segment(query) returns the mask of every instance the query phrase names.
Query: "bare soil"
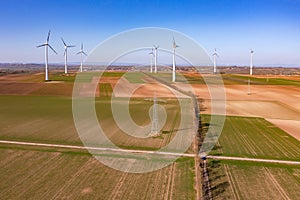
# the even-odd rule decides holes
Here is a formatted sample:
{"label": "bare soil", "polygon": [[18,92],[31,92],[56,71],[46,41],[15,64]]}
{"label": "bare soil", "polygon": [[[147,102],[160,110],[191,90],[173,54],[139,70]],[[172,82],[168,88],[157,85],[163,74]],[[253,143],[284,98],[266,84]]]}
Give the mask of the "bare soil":
{"label": "bare soil", "polygon": [[266,121],[267,120],[273,124],[280,128],[291,135],[292,136],[300,141],[300,121],[296,120],[290,120],[272,119],[268,119],[267,117]]}

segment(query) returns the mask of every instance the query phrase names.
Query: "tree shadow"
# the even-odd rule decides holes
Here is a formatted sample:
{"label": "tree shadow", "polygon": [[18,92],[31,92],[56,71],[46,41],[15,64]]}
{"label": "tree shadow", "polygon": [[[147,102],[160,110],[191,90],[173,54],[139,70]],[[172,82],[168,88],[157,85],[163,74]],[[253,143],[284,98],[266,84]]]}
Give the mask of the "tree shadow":
{"label": "tree shadow", "polygon": [[228,187],[229,187],[229,183],[227,181],[223,181],[225,182],[222,182],[216,185],[211,188],[212,196],[215,197],[219,196],[220,195],[225,192]]}

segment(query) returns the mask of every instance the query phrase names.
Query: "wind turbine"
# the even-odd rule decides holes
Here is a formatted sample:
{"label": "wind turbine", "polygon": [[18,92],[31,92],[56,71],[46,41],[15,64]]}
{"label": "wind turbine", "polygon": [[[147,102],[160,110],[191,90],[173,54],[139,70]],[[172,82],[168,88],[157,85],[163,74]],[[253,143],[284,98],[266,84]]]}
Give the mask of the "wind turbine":
{"label": "wind turbine", "polygon": [[82,67],[83,69],[83,54],[87,56],[87,55],[83,50],[83,43],[81,43],[81,49],[80,50],[76,55],[80,54],[81,55],[81,59],[80,72],[82,72],[83,71]]}
{"label": "wind turbine", "polygon": [[67,49],[70,48],[75,47],[75,45],[67,45],[61,36],[61,39],[64,45],[64,50],[65,48],[64,52],[65,60],[65,74],[69,73],[68,72],[67,67]]}
{"label": "wind turbine", "polygon": [[215,49],[213,55],[213,61],[214,65],[213,72],[216,73],[217,71],[217,66],[216,59],[218,56],[216,48]]}
{"label": "wind turbine", "polygon": [[250,75],[254,74],[253,73],[253,54],[254,52],[251,48],[250,53]]}
{"label": "wind turbine", "polygon": [[153,73],[153,58],[154,54],[153,51],[153,47],[150,53],[149,52],[150,58],[150,73]]}
{"label": "wind turbine", "polygon": [[179,47],[176,43],[174,37],[173,38],[173,62],[172,77],[172,82],[175,82],[176,78],[176,74],[175,61],[175,51],[177,47]]}
{"label": "wind turbine", "polygon": [[49,41],[51,30],[49,30],[47,38],[46,43],[36,46],[37,48],[42,47],[44,46],[45,48],[45,81],[46,81],[50,80],[48,78],[48,48],[49,46],[51,50],[57,54],[57,53],[52,47],[49,43]]}
{"label": "wind turbine", "polygon": [[159,46],[154,45],[154,51],[155,49],[154,54],[155,59],[154,62],[155,68],[154,69],[154,73],[157,73],[157,53]]}

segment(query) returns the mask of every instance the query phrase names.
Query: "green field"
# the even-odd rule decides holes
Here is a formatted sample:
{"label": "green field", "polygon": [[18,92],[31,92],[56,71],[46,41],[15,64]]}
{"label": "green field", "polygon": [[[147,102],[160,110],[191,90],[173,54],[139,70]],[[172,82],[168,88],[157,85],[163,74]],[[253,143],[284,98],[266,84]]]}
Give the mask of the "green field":
{"label": "green field", "polygon": [[106,77],[121,77],[126,73],[124,72],[119,72],[109,71],[105,71],[104,74],[103,72],[101,76]]}
{"label": "green field", "polygon": [[300,194],[299,188],[300,186],[300,166],[272,164],[238,161],[223,161],[213,160],[209,162],[209,175],[212,194],[215,199],[265,199],[269,198],[276,199],[297,199]]}
{"label": "green field", "polygon": [[[214,76],[206,76],[204,77],[199,74],[177,73],[176,76],[176,82],[186,83],[193,84],[214,84],[237,85],[247,85],[249,79],[252,85],[279,85],[300,86],[300,81],[298,81],[286,76],[284,77],[257,77],[244,75],[232,74],[221,74],[220,77],[222,77],[222,82]],[[142,79],[146,76],[140,72],[121,72],[105,71],[101,75],[103,77],[108,77],[119,78],[123,76],[131,83],[145,83]],[[50,81],[57,81],[67,83],[73,83],[76,78],[76,74],[70,74],[66,75],[61,72],[54,72],[49,75]],[[18,79],[18,81],[25,82],[44,82],[44,74],[27,74],[27,75]],[[93,78],[91,77],[100,76],[99,72],[85,72],[80,74],[80,80],[76,81],[86,82],[90,82]],[[160,72],[156,74],[150,74],[168,83],[172,83],[172,74]]]}
{"label": "green field", "polygon": [[[52,143],[63,144],[82,145],[81,141],[77,133],[73,119],[72,110],[72,99],[68,97],[31,96],[0,96],[0,104],[5,106],[0,106],[0,139],[5,140],[9,140],[33,142]],[[110,98],[105,96],[107,91],[103,92],[105,97],[97,98],[95,102],[98,119],[100,124],[107,135],[115,144],[127,149],[156,149],[166,145],[177,132],[177,128],[180,122],[180,112],[177,100],[168,99],[167,102],[160,102],[161,105],[165,107],[168,115],[166,124],[162,130],[163,134],[159,137],[145,139],[132,137],[122,132],[115,123],[111,111],[111,105]],[[150,124],[150,118],[148,114],[150,108],[154,102],[141,98],[131,99],[129,107],[132,119],[139,125]],[[120,97],[119,103],[126,105],[126,101]]]}
{"label": "green field", "polygon": [[231,85],[232,84],[237,84],[242,83],[247,84],[248,82],[248,78],[251,82],[251,84],[258,85],[285,85],[300,86],[300,81],[292,80],[290,80],[286,78],[265,78],[267,77],[261,78],[250,76],[231,75],[223,75],[223,80],[228,80],[228,82],[232,81]]}
{"label": "green field", "polygon": [[[94,77],[98,77],[100,76],[100,72],[83,72],[85,73],[81,73],[80,76],[76,76],[76,74],[70,74],[66,75],[63,73],[52,73],[50,76],[50,80],[53,81],[62,81],[66,83],[72,83],[76,80],[76,81],[87,82],[91,82],[92,78]],[[108,77],[115,78],[119,78],[124,77],[131,83],[144,83],[144,81],[142,79],[146,76],[142,73],[138,72],[120,72],[104,71],[101,75],[101,77],[110,78]],[[40,78],[36,80],[42,81],[41,76],[38,76],[40,77]],[[33,79],[27,79],[27,81],[31,80],[35,80]]]}
{"label": "green field", "polygon": [[123,76],[131,83],[145,83],[142,79],[146,76],[143,73],[139,72],[128,72]]}
{"label": "green field", "polygon": [[[144,197],[151,199],[194,199],[196,194],[194,187],[195,172],[193,159],[181,158],[171,165],[161,170],[141,175],[124,173],[108,168],[96,161],[87,151],[69,149],[0,144],[1,174],[5,181],[0,182],[1,193],[4,199],[48,198],[131,199],[140,199]],[[0,95],[0,140],[48,143],[53,144],[82,145],[74,124],[72,110],[72,88],[75,76],[66,76],[62,73],[53,73],[50,77],[53,82],[43,83],[41,74],[28,76],[25,82],[7,83],[2,84],[3,90],[22,90],[19,95]],[[300,167],[296,166],[240,161],[227,161],[209,160],[209,176],[213,195],[215,199],[263,199],[267,197],[274,198],[278,197],[295,199],[299,196],[300,178]],[[261,118],[227,116],[223,131],[211,155],[215,155],[300,161],[300,142],[272,124]],[[158,103],[165,108],[168,116],[160,136],[145,139],[132,137],[121,131],[115,122],[111,112],[111,106],[112,84],[103,81],[99,85],[99,97],[95,97],[95,106],[99,123],[110,140],[122,149],[156,150],[168,144],[176,134],[186,133],[187,128],[183,130],[178,129],[181,119],[179,101],[189,106],[190,100],[166,98],[158,99]],[[129,108],[131,117],[136,124],[145,125],[150,123],[149,110],[154,102],[148,98],[131,98]],[[143,83],[146,77],[143,73],[132,72],[128,73],[107,71],[101,75],[105,78],[111,77],[115,80],[123,76],[131,83]],[[286,82],[278,78],[265,83],[266,79],[260,78],[251,78],[252,83],[258,85],[297,85],[297,81]],[[248,76],[222,75],[225,84],[247,84]],[[178,75],[177,82],[185,82],[185,78],[191,84],[204,84],[204,79],[200,77]],[[90,82],[98,73],[83,73],[79,81]],[[171,84],[171,74],[158,72],[157,77]],[[205,131],[209,125],[209,115],[201,115]],[[117,154],[98,154],[116,160],[122,158]],[[115,98],[119,105],[126,106],[126,98]],[[206,81],[213,83],[215,77],[208,77]],[[190,146],[188,153],[194,152]],[[25,189],[25,183],[31,184]],[[133,161],[135,157],[129,157]]]}
{"label": "green field", "polygon": [[[222,78],[222,82],[218,81],[220,80],[214,76],[207,76],[203,77],[199,74],[183,74],[180,76],[178,76],[177,81],[180,82],[187,82],[191,84],[215,84],[236,85],[247,85],[249,80],[252,85],[287,85],[300,87],[300,81],[288,79],[288,77],[278,77],[276,78],[272,77],[268,78],[264,77],[257,77],[241,75],[227,74],[221,74],[220,77]],[[166,80],[171,80],[171,75],[158,75],[161,76]],[[183,75],[185,79],[181,78],[179,78]]]}
{"label": "green field", "polygon": [[[221,155],[242,157],[259,158],[275,159],[290,160],[300,160],[300,142],[285,132],[264,119],[260,118],[244,117],[227,116],[225,123],[224,128],[219,139],[219,143],[215,147],[214,151],[211,152],[212,155]],[[203,116],[204,123],[208,123],[209,116]]]}
{"label": "green field", "polygon": [[103,83],[99,84],[100,93],[100,97],[108,97],[112,96],[113,90],[113,88],[112,88],[110,83]]}
{"label": "green field", "polygon": [[35,142],[63,143],[68,144],[81,144],[79,137],[76,133],[72,117],[72,109],[71,98],[63,97],[33,96],[0,96],[0,101],[3,106],[0,107],[0,138],[6,140],[30,141]]}
{"label": "green field", "polygon": [[[211,187],[211,191],[214,199],[264,199],[268,198],[275,199],[297,199],[300,194],[298,188],[300,188],[300,165],[294,165],[256,162],[224,160],[214,160],[210,159],[208,166],[209,176]],[[300,142],[272,124],[261,118],[243,117],[227,116],[223,130],[218,142],[210,155],[217,155],[239,157],[285,160],[300,160]],[[210,115],[202,115],[204,130],[207,130],[209,123]]]}
{"label": "green field", "polygon": [[[186,74],[176,73],[176,82],[183,83],[189,83],[204,84],[204,82],[201,76],[197,77],[186,76]],[[167,83],[172,84],[172,74],[170,71],[169,73],[165,72],[159,72],[156,74],[153,73],[149,75],[156,77],[161,80],[162,80]]]}
{"label": "green field", "polygon": [[194,174],[193,170],[194,164],[194,159],[180,159],[173,164],[160,170],[144,174],[134,174],[121,172],[107,167],[88,154],[79,154],[56,152],[44,152],[36,150],[35,151],[26,149],[20,150],[12,148],[6,149],[1,148],[0,155],[1,162],[0,163],[0,175],[2,178],[0,182],[1,199],[104,199],[156,199],[169,198],[178,199],[195,199],[194,180]]}
{"label": "green field", "polygon": [[[6,144],[0,143],[0,175],[2,179],[0,183],[1,199],[158,199],[195,199],[196,194],[195,187],[195,167],[194,158],[180,158],[170,165],[159,170],[142,174],[126,173],[115,170],[105,166],[98,161],[86,150],[57,147],[30,146],[18,144]],[[5,90],[0,97],[0,135],[0,140],[54,144],[83,145],[77,133],[73,119],[72,106],[72,89],[75,76],[66,76],[62,73],[54,73],[50,75],[51,81],[44,83],[42,74],[27,75],[14,83],[3,83],[0,88]],[[145,139],[132,137],[122,132],[114,121],[111,111],[111,105],[112,85],[104,82],[99,84],[100,97],[95,97],[95,106],[99,123],[111,141],[121,148],[128,149],[156,150],[168,144],[175,134],[187,132],[177,129],[181,120],[179,106],[179,101],[184,101],[188,106],[191,100],[158,99],[158,103],[166,109],[167,121],[160,136]],[[149,110],[154,102],[148,98],[131,98],[129,108],[132,119],[139,125],[145,125],[150,123]],[[124,166],[130,166],[139,163],[137,158],[149,163],[150,156],[143,158],[138,156],[104,151],[94,155],[104,157],[115,162],[126,162]],[[125,78],[131,83],[143,83],[144,75],[139,73],[126,73]],[[83,73],[80,82],[90,82],[97,73]],[[104,72],[103,77],[119,78],[123,76],[124,72]],[[170,159],[169,155],[150,160],[155,165]],[[125,98],[115,98],[119,105],[126,106]],[[189,152],[193,152],[190,147]]]}

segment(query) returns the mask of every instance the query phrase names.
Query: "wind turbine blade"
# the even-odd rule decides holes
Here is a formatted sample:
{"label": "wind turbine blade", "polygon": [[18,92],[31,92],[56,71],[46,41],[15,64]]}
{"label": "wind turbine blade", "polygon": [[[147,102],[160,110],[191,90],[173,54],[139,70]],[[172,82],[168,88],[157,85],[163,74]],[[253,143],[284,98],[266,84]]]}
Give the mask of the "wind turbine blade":
{"label": "wind turbine blade", "polygon": [[175,49],[177,46],[173,35],[173,48]]}
{"label": "wind turbine blade", "polygon": [[81,50],[83,50],[83,43],[81,43]]}
{"label": "wind turbine blade", "polygon": [[79,52],[77,53],[75,54],[77,55],[82,53],[83,52]]}
{"label": "wind turbine blade", "polygon": [[75,45],[68,45],[67,48],[77,47]]}
{"label": "wind turbine blade", "polygon": [[67,46],[65,42],[61,36],[62,43],[63,41],[64,46]]}
{"label": "wind turbine blade", "polygon": [[51,30],[49,30],[47,38],[47,44],[49,42]]}
{"label": "wind turbine blade", "polygon": [[42,47],[48,45],[46,44],[43,44],[36,46],[37,48]]}
{"label": "wind turbine blade", "polygon": [[217,49],[215,47],[214,51],[213,56],[219,57],[218,52],[217,54]]}
{"label": "wind turbine blade", "polygon": [[52,47],[49,43],[48,45],[52,50],[52,52],[53,50],[55,54],[56,53],[57,55],[57,53]]}
{"label": "wind turbine blade", "polygon": [[83,54],[87,56],[89,56],[84,52],[82,51]]}

